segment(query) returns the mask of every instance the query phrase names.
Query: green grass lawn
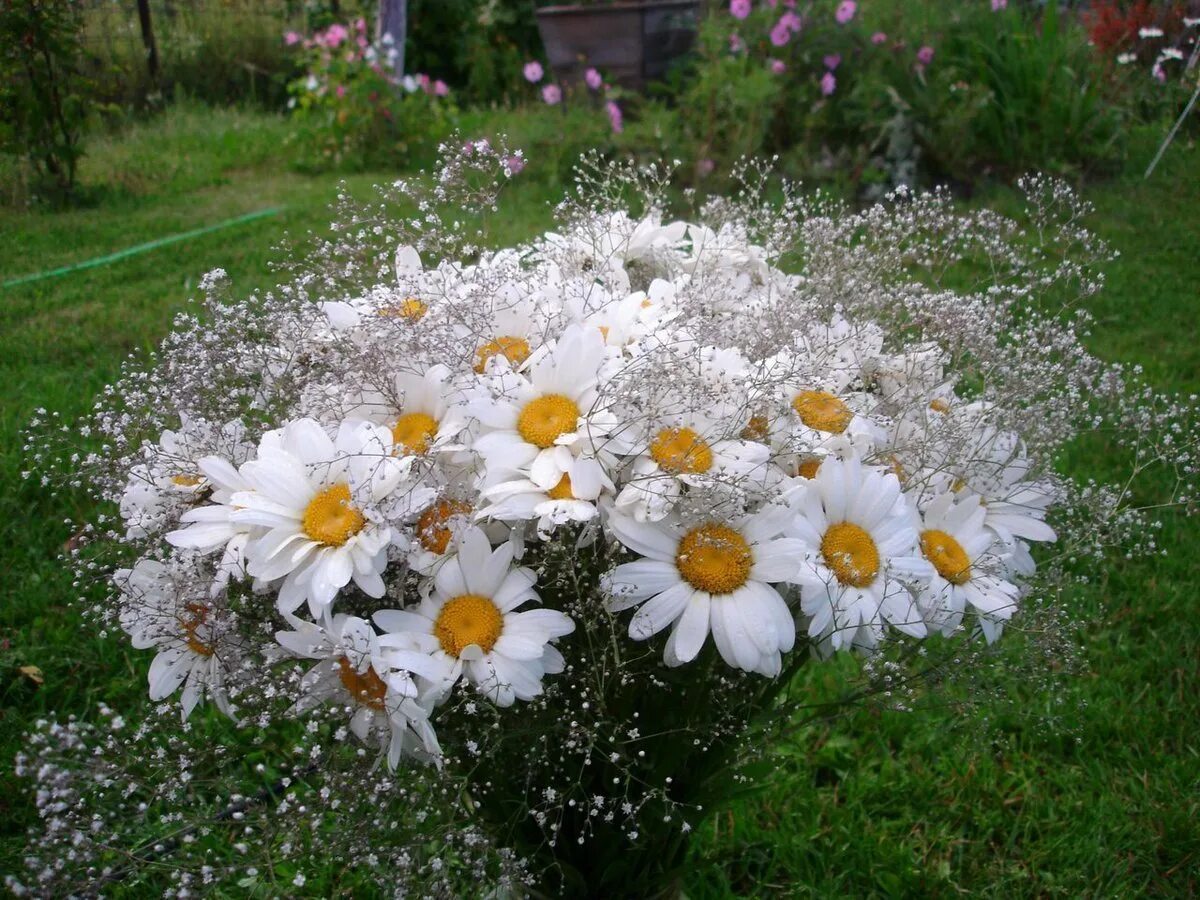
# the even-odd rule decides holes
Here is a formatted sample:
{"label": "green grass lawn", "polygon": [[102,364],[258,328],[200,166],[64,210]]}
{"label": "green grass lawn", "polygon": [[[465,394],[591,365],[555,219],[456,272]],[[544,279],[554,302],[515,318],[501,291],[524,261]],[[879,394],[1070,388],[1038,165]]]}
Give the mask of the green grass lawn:
{"label": "green grass lawn", "polygon": [[[1198,530],[1184,519],[1169,519],[1162,540],[1170,555],[1156,561],[1114,562],[1108,576],[1077,598],[1090,673],[1069,683],[1056,707],[1063,729],[1040,728],[1035,715],[1004,722],[1003,741],[963,728],[948,714],[854,714],[829,727],[811,729],[787,749],[786,777],[764,794],[703,825],[686,889],[690,897],[800,895],[1193,896],[1200,891],[1200,699],[1200,620]],[[32,720],[53,710],[88,717],[102,700],[123,709],[143,702],[146,655],[81,628],[68,576],[54,557],[69,536],[62,520],[88,514],[78,501],[22,481],[21,428],[38,406],[81,415],[127,355],[153,348],[206,270],[223,266],[239,292],[270,286],[275,243],[323,225],[339,178],[293,175],[283,160],[284,122],[259,115],[184,111],[91,146],[82,172],[96,205],[63,213],[0,211],[0,281],[88,259],[269,207],[284,206],[283,213],[94,268],[0,291],[0,374],[8,398],[0,408],[0,573],[0,873],[17,870],[31,807],[11,773],[10,761]],[[1109,289],[1095,301],[1095,347],[1105,356],[1142,364],[1156,387],[1192,391],[1200,388],[1200,347],[1194,325],[1200,289],[1200,182],[1194,176],[1200,152],[1181,143],[1149,183],[1132,176],[1085,189],[1098,211],[1091,225],[1123,254],[1109,269]],[[544,206],[562,190],[554,178],[539,179],[535,161],[505,210],[503,241],[521,240],[545,224]],[[347,180],[354,193],[396,173],[372,173]],[[40,686],[19,668],[40,667],[45,681]]]}

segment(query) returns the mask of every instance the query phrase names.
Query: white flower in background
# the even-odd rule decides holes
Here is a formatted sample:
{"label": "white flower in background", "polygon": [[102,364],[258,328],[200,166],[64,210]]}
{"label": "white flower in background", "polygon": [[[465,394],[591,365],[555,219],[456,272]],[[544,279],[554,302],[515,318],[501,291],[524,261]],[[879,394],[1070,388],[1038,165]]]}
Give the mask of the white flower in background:
{"label": "white flower in background", "polygon": [[120,623],[135,649],[153,649],[157,651],[148,675],[150,700],[162,701],[183,687],[181,698],[182,717],[186,719],[205,695],[224,713],[232,716],[225,684],[229,647],[219,640],[223,630],[217,626],[217,610],[202,597],[190,598],[180,590],[175,573],[160,561],[144,558],[131,569],[119,569],[112,578],[122,595]]}
{"label": "white flower in background", "polygon": [[493,550],[484,531],[473,527],[462,534],[455,556],[437,569],[432,593],[413,610],[383,610],[374,614],[375,623],[386,633],[380,640],[386,658],[389,648],[404,651],[396,660],[402,667],[407,663],[414,634],[418,640],[437,639],[430,658],[439,665],[439,677],[433,680],[448,687],[463,677],[498,706],[511,706],[516,699],[529,700],[541,693],[543,675],[563,671],[563,658],[551,641],[571,633],[576,625],[567,615],[554,609],[535,608],[518,611],[518,607],[539,599],[533,587],[537,576],[530,568],[512,568],[513,550],[509,543]]}
{"label": "white flower in background", "polygon": [[291,612],[307,600],[314,617],[320,617],[350,580],[371,597],[382,597],[386,589],[381,574],[386,564],[391,528],[373,518],[373,509],[393,492],[409,486],[404,482],[411,457],[396,457],[390,429],[367,423],[345,422],[333,440],[313,419],[300,419],[267,436],[260,445],[257,458],[243,465],[240,473],[251,490],[234,493],[228,502],[235,508],[229,517],[234,523],[259,527],[245,548],[248,574],[265,581],[281,580],[278,602],[281,611]]}
{"label": "white flower in background", "polygon": [[357,404],[344,411],[344,419],[362,419],[387,426],[391,431],[397,454],[423,456],[430,453],[463,449],[458,442],[468,423],[464,406],[465,392],[448,367],[436,363],[422,373],[407,371],[398,372],[392,377],[389,393],[370,392]]}
{"label": "white flower in background", "polygon": [[986,511],[976,494],[959,499],[953,494],[941,494],[929,503],[924,513],[920,534],[921,553],[935,569],[929,581],[919,589],[918,601],[932,626],[947,635],[958,628],[967,609],[975,610],[986,638],[990,643],[998,636],[1002,622],[1008,620],[1016,610],[1020,592],[1018,587],[1006,578],[1004,560],[991,552],[996,543],[996,536],[984,526]]}
{"label": "white flower in background", "polygon": [[469,411],[480,421],[482,432],[472,445],[485,467],[484,487],[523,475],[545,490],[556,486],[564,473],[555,448],[580,444],[590,447],[601,435],[605,422],[595,409],[599,396],[597,389],[601,366],[608,355],[599,330],[575,325],[568,327],[555,346],[530,367],[528,378],[512,373],[496,379],[500,396],[471,402]]}
{"label": "white flower in background", "polygon": [[[292,707],[293,714],[300,714],[327,703],[348,705],[354,710],[349,723],[351,731],[363,742],[376,741],[387,749],[389,766],[395,768],[403,754],[436,760],[442,754],[435,733],[429,722],[429,699],[421,696],[412,675],[418,674],[436,675],[431,667],[415,672],[397,669],[383,660],[376,631],[362,618],[338,614],[315,625],[290,615],[285,616],[293,630],[275,632],[278,643],[296,657],[320,661],[301,679],[300,688],[302,695]],[[418,652],[404,659],[418,668],[429,657]],[[412,647],[416,651],[422,645],[414,640]]]}
{"label": "white flower in background", "polygon": [[559,456],[553,463],[564,473],[553,487],[545,488],[526,478],[500,483],[483,492],[487,505],[477,513],[476,517],[508,522],[536,520],[538,537],[547,541],[557,527],[571,522],[580,523],[590,521],[598,515],[597,503],[602,493],[612,494],[615,488],[603,466],[593,457],[574,456],[567,447],[557,447],[554,452]]}
{"label": "white flower in background", "polygon": [[928,580],[933,566],[921,557],[914,513],[905,500],[896,475],[863,466],[856,458],[825,458],[814,477],[796,490],[796,512],[789,531],[803,542],[805,557],[797,580],[801,585],[801,607],[810,620],[808,631],[810,637],[828,640],[833,649],[854,646],[871,649],[882,639],[884,622],[913,637],[925,637],[926,627],[910,588]]}
{"label": "white flower in background", "polygon": [[246,546],[254,529],[231,518],[235,508],[230,501],[235,493],[252,490],[251,486],[236,468],[226,460],[216,456],[203,458],[197,462],[199,470],[213,490],[210,496],[211,504],[190,509],[181,516],[180,522],[188,527],[173,531],[164,536],[167,542],[176,547],[196,550],[203,554],[221,552],[211,590],[214,595],[224,589],[230,579],[240,579],[246,576]]}
{"label": "white flower in background", "polygon": [[1018,435],[984,426],[977,431],[969,445],[957,454],[965,461],[954,468],[952,477],[943,476],[942,483],[949,482],[949,490],[956,493],[965,492],[980,495],[986,514],[983,524],[1001,540],[1010,545],[1017,539],[1038,542],[1056,540],[1056,532],[1044,521],[1047,510],[1060,494],[1048,478],[1030,479],[1032,464]]}
{"label": "white flower in background", "polygon": [[771,507],[727,522],[718,518],[688,525],[675,520],[648,523],[614,512],[606,524],[618,541],[644,558],[615,568],[603,581],[610,598],[609,609],[615,612],[639,606],[629,625],[630,638],[644,641],[674,624],[664,649],[664,661],[674,667],[694,660],[711,633],[721,658],[730,666],[772,677],[781,671],[781,653],[792,650],[795,634],[793,615],[774,584],[795,581],[803,548],[801,541],[781,536],[793,514],[785,507]]}
{"label": "white flower in background", "polygon": [[126,537],[132,541],[157,532],[177,515],[181,506],[188,506],[202,499],[211,486],[199,463],[200,458],[220,449],[233,454],[244,454],[249,448],[244,444],[242,423],[235,421],[219,427],[180,412],[181,424],[179,430],[165,430],[156,445],[145,444],[140,453],[146,461],[133,466],[119,505],[121,516],[127,527]]}

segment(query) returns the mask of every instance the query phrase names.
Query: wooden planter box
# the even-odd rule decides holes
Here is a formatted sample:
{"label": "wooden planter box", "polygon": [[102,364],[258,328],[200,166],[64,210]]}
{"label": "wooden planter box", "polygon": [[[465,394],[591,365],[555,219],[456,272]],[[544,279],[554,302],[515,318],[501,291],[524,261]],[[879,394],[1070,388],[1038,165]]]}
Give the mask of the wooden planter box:
{"label": "wooden planter box", "polygon": [[663,78],[671,63],[687,53],[694,43],[702,0],[637,0],[601,5],[563,5],[536,9],[537,23],[555,79],[565,83],[580,82],[587,68],[595,67],[611,80],[630,88],[641,89],[648,83]]}

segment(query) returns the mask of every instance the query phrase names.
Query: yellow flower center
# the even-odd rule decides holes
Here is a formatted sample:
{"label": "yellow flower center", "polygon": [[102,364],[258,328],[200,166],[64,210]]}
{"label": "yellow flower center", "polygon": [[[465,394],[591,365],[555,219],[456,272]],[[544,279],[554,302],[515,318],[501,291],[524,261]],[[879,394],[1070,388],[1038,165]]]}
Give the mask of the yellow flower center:
{"label": "yellow flower center", "polygon": [[542,449],[550,448],[560,436],[576,430],[580,412],[576,404],[569,398],[560,394],[546,394],[526,404],[519,415],[517,429],[523,440]]}
{"label": "yellow flower center", "polygon": [[303,531],[313,541],[328,546],[342,546],[365,526],[366,520],[362,513],[350,504],[350,489],[346,483],[338,483],[320,492],[309,503],[303,515]]}
{"label": "yellow flower center", "polygon": [[829,392],[809,390],[799,393],[793,400],[791,405],[805,425],[818,431],[839,434],[845,431],[853,417],[853,413],[842,400]]}
{"label": "yellow flower center", "polygon": [[930,409],[936,412],[943,414],[947,413],[950,407],[948,402],[942,398],[934,398],[929,405]]}
{"label": "yellow flower center", "polygon": [[420,320],[428,310],[428,306],[418,298],[410,296],[398,304],[383,307],[378,311],[381,316],[389,318],[401,318],[413,322]]}
{"label": "yellow flower center", "polygon": [[477,374],[483,374],[489,361],[496,356],[504,356],[514,367],[519,366],[527,360],[531,352],[528,342],[523,338],[515,336],[500,336],[482,345],[477,351],[476,362],[474,368]]}
{"label": "yellow flower center", "polygon": [[653,460],[668,471],[680,474],[697,474],[706,472],[713,466],[713,454],[707,443],[691,428],[666,428],[659,431],[650,444],[650,454]]}
{"label": "yellow flower center", "polygon": [[409,454],[418,455],[425,453],[438,429],[438,423],[433,417],[421,412],[413,412],[401,416],[391,428],[392,435],[395,444],[404,448]]}
{"label": "yellow flower center", "polygon": [[732,593],[747,582],[753,563],[753,555],[745,538],[738,532],[724,525],[710,523],[689,531],[679,543],[675,561],[679,573],[692,587],[717,595]]}
{"label": "yellow flower center", "polygon": [[423,548],[438,555],[445,553],[452,535],[451,520],[459,516],[465,516],[471,512],[471,506],[462,500],[441,499],[423,511],[418,518],[416,530],[418,540]]}
{"label": "yellow flower center", "polygon": [[841,584],[862,588],[867,587],[875,580],[880,568],[880,556],[874,540],[866,530],[853,523],[844,522],[830,525],[822,539],[821,550],[825,564],[832,570]]}
{"label": "yellow flower center", "polygon": [[810,457],[799,463],[797,467],[797,475],[806,479],[811,479],[815,478],[822,462],[821,457]]}
{"label": "yellow flower center", "polygon": [[211,646],[201,641],[197,636],[196,631],[206,623],[208,609],[202,605],[197,603],[187,603],[185,609],[192,615],[180,621],[187,645],[193,653],[206,658],[214,655],[214,651]]}
{"label": "yellow flower center", "polygon": [[202,480],[201,476],[190,474],[180,474],[172,477],[171,481],[174,485],[182,487],[193,487],[200,484]]}
{"label": "yellow flower center", "polygon": [[941,530],[931,529],[921,532],[920,542],[923,555],[930,561],[941,576],[954,585],[963,585],[971,579],[970,561],[962,547],[954,537]]}
{"label": "yellow flower center", "polygon": [[761,414],[755,414],[750,417],[749,422],[742,431],[740,436],[745,440],[760,441],[765,441],[769,432],[769,422],[766,416]]}
{"label": "yellow flower center", "polygon": [[572,484],[569,474],[564,473],[556,485],[547,491],[547,496],[553,500],[569,500],[576,499],[572,492]]}
{"label": "yellow flower center", "polygon": [[338,661],[339,667],[339,679],[356,702],[375,710],[382,711],[385,707],[384,701],[387,689],[386,685],[370,665],[364,672],[359,673],[346,657],[340,657]]}
{"label": "yellow flower center", "polygon": [[451,656],[458,657],[464,648],[473,644],[479,646],[486,653],[490,652],[501,634],[503,626],[502,613],[490,598],[475,594],[463,594],[450,599],[443,606],[434,624],[433,630],[443,650]]}

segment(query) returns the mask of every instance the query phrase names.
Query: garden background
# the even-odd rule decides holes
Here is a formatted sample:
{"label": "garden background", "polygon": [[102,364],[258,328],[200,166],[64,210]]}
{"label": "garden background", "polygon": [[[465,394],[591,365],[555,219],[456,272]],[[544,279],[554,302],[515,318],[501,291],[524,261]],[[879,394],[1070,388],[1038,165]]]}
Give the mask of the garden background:
{"label": "garden background", "polygon": [[[580,152],[677,161],[678,191],[720,192],[742,154],[776,155],[780,171],[854,202],[871,202],[893,188],[947,184],[965,204],[1013,206],[1012,179],[1035,168],[1068,177],[1097,208],[1089,226],[1121,252],[1095,305],[1094,348],[1103,356],[1142,365],[1157,389],[1196,392],[1200,382],[1194,320],[1200,276],[1196,117],[1187,117],[1151,175],[1143,174],[1197,86],[1195,9],[1184,3],[1096,2],[1082,8],[988,0],[706,4],[695,49],[660,83],[638,90],[601,69],[562,79],[548,65],[535,25],[533,0],[409,0],[404,73],[397,79],[368,4],[282,0],[156,0],[147,4],[155,31],[156,67],[150,68],[136,2],[13,0],[0,10],[0,98],[0,371],[9,396],[2,408],[0,672],[0,872],[16,871],[34,808],[9,763],[34,720],[52,711],[89,718],[101,703],[132,710],[143,700],[147,656],[85,628],[59,554],[72,536],[63,521],[86,519],[90,511],[25,476],[22,430],[39,407],[82,415],[128,354],[150,353],[211,268],[224,267],[241,294],[273,285],[270,263],[311,229],[320,230],[341,183],[353,196],[431,163],[439,140],[500,136],[523,150],[493,232],[497,244],[512,244],[544,230]],[[1088,625],[1078,637],[1089,669],[1053,697],[1027,696],[1028,713],[969,728],[949,714],[852,713],[797,734],[771,789],[706,822],[685,889],[690,897],[823,895],[1194,896],[1200,889],[1198,758],[1200,627],[1194,586],[1200,582],[1195,525],[1181,517],[1167,519],[1161,560],[1120,563],[1073,601]],[[162,238],[194,232],[190,237],[94,267],[72,267]],[[1106,460],[1081,453],[1062,462],[1077,475],[1104,475]],[[321,890],[353,891],[353,876],[328,865]],[[838,664],[809,677],[837,680]],[[1020,682],[994,686],[1021,698]]]}

